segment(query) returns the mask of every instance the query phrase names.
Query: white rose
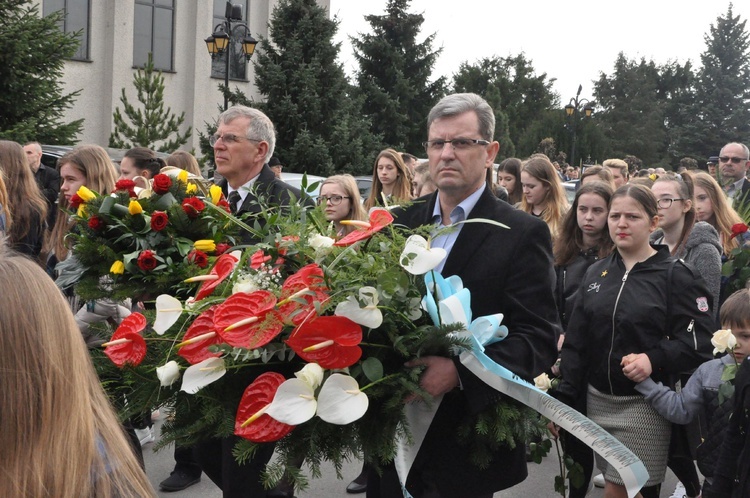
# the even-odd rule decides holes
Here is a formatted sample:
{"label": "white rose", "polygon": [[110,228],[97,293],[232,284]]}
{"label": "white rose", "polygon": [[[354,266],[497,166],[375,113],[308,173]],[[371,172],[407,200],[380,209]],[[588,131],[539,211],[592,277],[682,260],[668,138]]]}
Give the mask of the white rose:
{"label": "white rose", "polygon": [[249,278],[247,279],[239,280],[233,285],[232,292],[234,294],[241,292],[246,293],[251,293],[259,290],[259,288],[256,283],[256,282]]}
{"label": "white rose", "polygon": [[334,242],[334,239],[318,234],[314,234],[309,238],[308,242],[309,246],[315,249],[317,255],[323,255],[328,253],[333,246]]}
{"label": "white rose", "polygon": [[316,363],[307,363],[301,370],[295,373],[296,377],[310,386],[315,391],[322,383],[324,374],[324,370]]}
{"label": "white rose", "polygon": [[715,355],[719,353],[730,352],[736,347],[736,338],[732,333],[731,329],[723,329],[715,332],[712,337],[711,342],[714,347],[713,354]]}
{"label": "white rose", "polygon": [[161,383],[161,386],[167,387],[170,386],[178,380],[180,376],[179,369],[179,365],[174,361],[170,361],[162,366],[156,369],[157,376]]}
{"label": "white rose", "polygon": [[551,381],[549,377],[545,372],[534,379],[534,383],[537,388],[545,392],[547,392],[552,386]]}

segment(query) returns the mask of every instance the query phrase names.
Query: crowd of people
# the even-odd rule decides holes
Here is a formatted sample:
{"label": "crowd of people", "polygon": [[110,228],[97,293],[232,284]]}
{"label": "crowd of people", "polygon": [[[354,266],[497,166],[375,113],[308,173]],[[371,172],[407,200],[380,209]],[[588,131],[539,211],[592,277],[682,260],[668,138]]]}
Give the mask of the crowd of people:
{"label": "crowd of people", "polygon": [[[749,241],[734,231],[748,202],[750,153],[743,143],[725,144],[709,171],[630,171],[628,163],[616,158],[583,169],[555,164],[546,155],[505,159],[494,169],[500,145],[494,140],[495,114],[481,96],[457,93],[444,98],[429,112],[424,161],[387,147],[374,159],[371,195],[362,200],[353,176],[341,173],[321,181],[317,204],[339,238],[356,228],[342,220],[366,220],[371,207],[389,208],[401,227],[455,227],[430,241],[448,254],[437,269],[447,276],[458,275],[470,292],[474,316],[504,313],[509,337],[485,348],[488,356],[527,381],[546,371],[561,378],[552,394],[613,434],[644,462],[650,477],[639,495],[658,498],[668,465],[682,483],[673,496],[749,496],[747,416],[750,339],[750,290],[729,294],[722,264]],[[104,149],[93,145],[78,146],[59,159],[56,171],[41,164],[40,144],[0,141],[0,283],[5,283],[9,311],[0,315],[0,384],[8,402],[0,404],[0,460],[4,469],[0,492],[4,496],[154,496],[143,470],[141,445],[153,440],[150,412],[134,420],[119,421],[102,388],[85,350],[104,341],[89,331],[92,323],[105,320],[115,326],[143,303],[100,301],[80,303],[72,287],[69,204],[81,185],[106,195],[114,190],[117,178],[134,180],[141,188],[165,168],[176,167],[201,177],[196,158],[179,150],[163,160],[150,149],[138,147],[127,152],[117,170]],[[467,447],[455,438],[456,428],[469,416],[496,400],[498,393],[478,379],[455,358],[425,356],[409,363],[424,369],[420,383],[425,392],[442,400],[408,476],[399,476],[393,464],[376,469],[366,464],[346,491],[381,498],[403,496],[404,487],[415,497],[488,497],[527,478],[525,448],[495,447],[489,468],[471,465]],[[273,123],[259,110],[235,105],[219,116],[217,132],[211,137],[219,186],[236,216],[253,215],[254,196],[262,194],[282,208],[301,196],[299,190],[284,183],[281,162],[274,160],[275,134]],[[175,471],[160,484],[163,491],[177,491],[198,482],[203,472],[229,497],[292,497],[294,491],[284,479],[275,490],[263,490],[260,476],[274,449],[269,443],[240,464],[231,452],[238,438],[207,439],[193,447],[174,447]],[[607,498],[627,496],[623,480],[613,466],[551,422],[550,430],[584,471],[584,484],[569,483],[569,497],[585,497],[592,481],[602,480]],[[721,327],[732,330],[738,346],[727,356],[712,360],[711,335]],[[717,398],[725,367],[735,361],[743,364],[736,377],[734,397]],[[684,424],[696,423],[704,439],[696,446]],[[477,217],[505,224],[510,230],[484,223],[460,223]],[[562,182],[578,182],[570,205]],[[251,233],[243,234],[243,244],[256,243]],[[703,482],[694,465],[695,453]]]}

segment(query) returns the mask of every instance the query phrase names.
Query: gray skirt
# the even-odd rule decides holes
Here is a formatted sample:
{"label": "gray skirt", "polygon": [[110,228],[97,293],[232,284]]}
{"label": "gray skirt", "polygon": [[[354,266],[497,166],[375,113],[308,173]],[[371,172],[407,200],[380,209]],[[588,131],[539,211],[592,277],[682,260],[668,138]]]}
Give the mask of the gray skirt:
{"label": "gray skirt", "polygon": [[[671,424],[654,410],[641,395],[616,396],[603,393],[588,385],[587,410],[588,417],[616,438],[641,459],[649,474],[649,478],[645,486],[650,486],[663,482],[666,471],[671,430]],[[620,485],[624,484],[618,472],[596,453],[596,465],[607,481]]]}

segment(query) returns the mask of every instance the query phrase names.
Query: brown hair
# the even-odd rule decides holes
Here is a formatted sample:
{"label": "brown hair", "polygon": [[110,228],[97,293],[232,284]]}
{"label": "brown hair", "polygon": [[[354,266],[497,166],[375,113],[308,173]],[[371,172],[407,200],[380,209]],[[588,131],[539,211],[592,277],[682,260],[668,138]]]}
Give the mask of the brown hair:
{"label": "brown hair", "polygon": [[722,327],[727,328],[743,328],[750,327],[750,289],[745,288],[737,291],[730,295],[721,307],[720,312],[720,322]]}
{"label": "brown hair", "polygon": [[0,215],[5,214],[5,231],[7,232],[11,226],[12,220],[12,216],[8,204],[9,200],[4,180],[3,179],[4,176],[2,171],[0,168]]}
{"label": "brown hair", "polygon": [[586,168],[584,172],[580,178],[580,184],[583,185],[584,178],[592,177],[596,177],[597,180],[607,183],[613,191],[615,188],[614,179],[612,174],[609,169],[604,167],[600,165],[595,165]]}
{"label": "brown hair", "polygon": [[618,188],[613,194],[610,203],[610,207],[614,200],[620,197],[629,197],[635,200],[643,209],[650,220],[658,215],[658,209],[657,200],[653,193],[647,186],[628,183]]}
{"label": "brown hair", "polygon": [[[605,201],[605,205],[609,207],[613,193],[611,186],[606,183],[598,181],[581,186],[576,195],[573,203],[563,221],[560,232],[554,244],[555,265],[564,266],[571,263],[583,248],[583,233],[577,222],[577,211],[580,197],[585,194],[596,194]],[[608,256],[611,252],[614,246],[613,242],[609,235],[606,223],[597,241],[599,259]]]}
{"label": "brown hair", "polygon": [[[350,210],[347,219],[366,221],[368,217],[367,213],[363,207],[359,191],[354,177],[348,174],[330,176],[320,184],[320,189],[327,184],[335,184],[341,187],[349,198],[350,204]],[[346,225],[345,230],[347,234],[357,228],[352,225]]]}
{"label": "brown hair", "polygon": [[[546,199],[546,207],[541,215],[541,219],[546,222],[549,227],[553,240],[557,237],[564,216],[568,207],[568,201],[561,181],[554,167],[546,155],[540,154],[535,154],[523,164],[522,172],[525,172],[549,187]],[[531,214],[533,206],[527,203],[525,195],[521,202],[521,210]]]}
{"label": "brown hair", "polygon": [[704,172],[697,172],[692,174],[694,186],[700,187],[706,191],[712,206],[714,217],[712,224],[719,234],[723,249],[724,254],[728,255],[734,249],[740,246],[738,239],[732,237],[732,225],[744,222],[730,204],[721,188],[715,178]]}
{"label": "brown hair", "polygon": [[677,243],[671,252],[671,255],[679,254],[687,242],[689,236],[695,223],[696,214],[693,200],[694,196],[693,182],[690,174],[679,174],[671,172],[659,175],[653,184],[670,181],[676,184],[678,193],[682,199],[691,201],[690,209],[684,214],[684,221],[683,228]]}
{"label": "brown hair", "polygon": [[132,159],[135,167],[139,173],[144,170],[147,170],[150,174],[150,178],[152,178],[159,173],[162,168],[167,165],[164,160],[156,156],[154,151],[145,147],[136,147],[127,151],[124,155],[124,157]]}
{"label": "brown hair", "polygon": [[170,166],[174,166],[187,171],[192,174],[201,177],[202,175],[198,162],[194,156],[187,152],[179,150],[169,155],[166,159],[166,164]]}
{"label": "brown hair", "polygon": [[392,196],[396,203],[407,201],[411,200],[411,173],[405,165],[401,156],[396,150],[390,148],[382,151],[378,154],[374,164],[372,182],[372,188],[369,196],[365,203],[365,209],[369,209],[382,203],[381,195],[383,188],[378,176],[377,165],[380,159],[384,157],[390,159],[396,166],[398,173]]}
{"label": "brown hair", "polygon": [[514,205],[522,201],[522,192],[520,172],[521,172],[522,164],[521,160],[514,157],[504,159],[498,166],[497,173],[506,172],[514,176],[515,180],[514,192],[508,192],[508,200],[509,204]]}
{"label": "brown hair", "polygon": [[48,208],[47,203],[28,164],[25,154],[21,145],[12,141],[0,140],[0,167],[4,174],[4,180],[6,185],[7,201],[3,208],[12,214],[14,222],[6,232],[12,244],[18,244],[35,227],[44,226]]}
{"label": "brown hair", "polygon": [[104,497],[133,496],[151,497],[156,496],[139,464],[101,385],[68,304],[49,276],[34,262],[7,249],[0,239],[0,286],[7,309],[0,316],[0,392],[3,396],[0,409],[0,461],[3,476],[0,480],[0,496],[59,497],[69,496]]}

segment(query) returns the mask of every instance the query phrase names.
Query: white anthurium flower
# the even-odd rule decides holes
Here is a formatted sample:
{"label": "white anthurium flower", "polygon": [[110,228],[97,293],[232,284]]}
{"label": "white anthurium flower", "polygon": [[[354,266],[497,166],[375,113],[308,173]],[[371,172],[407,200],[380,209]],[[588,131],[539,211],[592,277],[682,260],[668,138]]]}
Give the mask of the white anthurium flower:
{"label": "white anthurium flower", "polygon": [[345,425],[360,419],[365,413],[369,405],[369,400],[366,394],[360,391],[357,381],[349,376],[336,373],[329,376],[323,385],[318,396],[317,415],[326,422],[338,425]]}
{"label": "white anthurium flower", "polygon": [[309,238],[308,241],[309,246],[316,250],[316,256],[322,256],[327,254],[333,247],[335,240],[332,238],[325,236],[316,233]]}
{"label": "white anthurium flower", "polygon": [[442,248],[431,248],[428,241],[424,237],[417,235],[412,235],[407,240],[400,257],[400,265],[408,272],[415,275],[422,275],[435,268],[446,258],[447,254],[446,250]]}
{"label": "white anthurium flower", "polygon": [[200,389],[224,376],[226,372],[225,363],[222,358],[212,357],[187,368],[183,376],[183,380],[181,390],[191,394],[197,393]]}
{"label": "white anthurium flower", "polygon": [[297,378],[287,380],[280,385],[276,392],[273,400],[267,409],[265,413],[280,422],[291,425],[298,425],[308,421],[316,414],[317,404],[312,386],[305,381]]}
{"label": "white anthurium flower", "polygon": [[324,369],[316,363],[307,363],[301,370],[295,373],[295,377],[302,381],[307,383],[315,391],[322,383],[324,375]]}
{"label": "white anthurium flower", "polygon": [[179,365],[173,360],[168,362],[164,365],[156,368],[156,372],[157,376],[160,381],[161,386],[168,387],[175,383],[180,377],[179,370]]}
{"label": "white anthurium flower", "polygon": [[413,321],[417,320],[422,317],[423,312],[422,311],[422,302],[421,298],[416,297],[410,299],[408,305],[409,307],[407,315],[409,319]]}
{"label": "white anthurium flower", "polygon": [[376,307],[379,301],[377,291],[374,287],[366,286],[359,290],[359,295],[360,301],[364,302],[365,306],[361,308],[358,301],[354,296],[350,296],[344,301],[338,304],[335,310],[334,314],[348,318],[358,324],[373,329],[378,328],[382,323],[383,319],[382,312]]}
{"label": "white anthurium flower", "polygon": [[726,352],[730,352],[736,347],[736,339],[731,330],[732,329],[722,329],[715,332],[712,337],[711,342],[714,347],[713,355]]}
{"label": "white anthurium flower", "polygon": [[166,294],[161,294],[156,299],[156,318],[153,324],[154,331],[159,335],[163,335],[168,329],[174,325],[181,315],[183,311],[182,303],[178,299]]}

